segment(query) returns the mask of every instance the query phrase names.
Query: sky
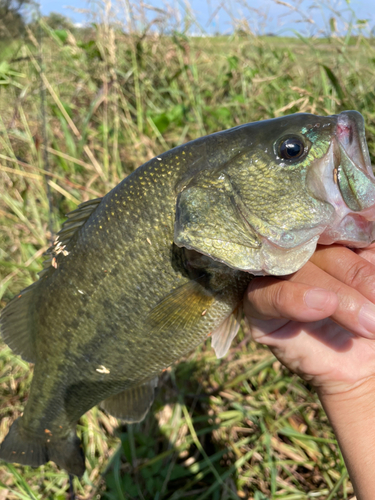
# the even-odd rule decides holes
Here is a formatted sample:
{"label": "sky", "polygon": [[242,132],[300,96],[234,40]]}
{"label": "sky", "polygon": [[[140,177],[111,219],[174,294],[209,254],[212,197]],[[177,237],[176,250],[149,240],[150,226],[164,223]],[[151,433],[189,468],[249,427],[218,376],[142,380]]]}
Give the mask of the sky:
{"label": "sky", "polygon": [[[217,33],[229,33],[233,31],[233,19],[246,19],[251,30],[257,33],[271,33],[283,35],[292,34],[292,29],[308,34],[327,31],[329,27],[329,21],[330,17],[335,17],[338,30],[346,31],[345,23],[354,17],[368,22],[366,29],[370,31],[375,25],[375,0],[261,0],[189,0],[189,6],[198,23],[192,23],[190,27],[190,33],[198,33],[203,31],[208,34]],[[76,23],[90,22],[90,12],[100,9],[99,5],[105,5],[101,1],[71,0],[60,1],[48,0],[40,0],[40,7],[43,15],[47,15],[52,12],[62,13]],[[163,16],[162,12],[154,9],[177,12],[180,20],[180,28],[184,28],[184,6],[187,0],[146,0],[145,4],[152,8],[147,8],[143,24]],[[115,18],[126,18],[125,0],[112,0],[112,5]],[[130,4],[135,6],[140,4],[139,0],[130,0]],[[136,18],[141,15],[135,7],[133,14]],[[286,7],[286,2],[292,7]]]}

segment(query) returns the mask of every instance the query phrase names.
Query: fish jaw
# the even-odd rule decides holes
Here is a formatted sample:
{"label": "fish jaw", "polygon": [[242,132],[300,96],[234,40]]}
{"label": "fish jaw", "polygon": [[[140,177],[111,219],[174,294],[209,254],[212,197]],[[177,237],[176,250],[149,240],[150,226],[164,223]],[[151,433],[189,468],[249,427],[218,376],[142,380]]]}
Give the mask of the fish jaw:
{"label": "fish jaw", "polygon": [[364,132],[364,122],[362,117],[357,111],[347,111],[338,115],[335,136],[327,156],[327,160],[321,163],[318,169],[309,178],[309,188],[317,197],[331,204],[335,211],[332,219],[318,240],[318,244],[329,245],[335,243],[357,248],[368,246],[375,238],[375,179],[373,174]]}

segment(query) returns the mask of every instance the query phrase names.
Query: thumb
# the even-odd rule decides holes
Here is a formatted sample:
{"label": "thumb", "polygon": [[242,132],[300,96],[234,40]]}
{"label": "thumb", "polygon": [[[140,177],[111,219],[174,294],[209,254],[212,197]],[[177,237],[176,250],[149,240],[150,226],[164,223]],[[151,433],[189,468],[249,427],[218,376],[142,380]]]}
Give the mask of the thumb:
{"label": "thumb", "polygon": [[338,297],[334,292],[321,288],[313,287],[300,283],[268,277],[263,277],[259,278],[254,278],[250,284],[245,295],[244,304],[244,309],[247,319],[251,322],[253,318],[262,320],[277,319],[283,319],[301,322],[311,322],[320,320],[328,317],[332,315],[338,306]]}

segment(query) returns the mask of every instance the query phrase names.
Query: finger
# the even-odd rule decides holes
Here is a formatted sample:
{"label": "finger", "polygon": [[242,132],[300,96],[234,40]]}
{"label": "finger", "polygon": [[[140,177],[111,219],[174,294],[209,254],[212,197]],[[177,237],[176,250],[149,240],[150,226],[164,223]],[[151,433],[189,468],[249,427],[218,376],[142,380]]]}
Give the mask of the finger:
{"label": "finger", "polygon": [[[338,305],[331,317],[336,322],[344,328],[357,335],[371,339],[375,339],[375,305],[366,298],[361,292],[339,280],[334,277],[335,274],[345,280],[345,274],[346,270],[338,270],[337,259],[330,266],[326,266],[322,261],[322,267],[327,267],[329,273],[320,268],[310,261],[297,272],[287,278],[289,281],[302,283],[311,287],[320,287],[335,293],[339,301]],[[367,296],[374,294],[367,288],[369,284],[365,285],[357,282],[356,286],[367,293]],[[344,258],[342,264],[348,265],[347,260]]]}
{"label": "finger", "polygon": [[[356,290],[372,302],[375,302],[375,265],[368,259],[363,258],[364,254],[364,249],[360,255],[347,248],[340,246],[328,246],[330,247],[319,246],[310,260],[321,269],[325,271],[338,280]],[[375,256],[372,255],[375,251],[368,250],[368,254],[375,262]]]}
{"label": "finger", "polygon": [[275,278],[266,277],[268,278],[256,278],[250,283],[245,297],[244,306],[247,317],[265,320],[274,319],[286,319],[296,321],[307,322],[316,321],[331,316],[334,312],[338,305],[338,298],[334,292],[320,288],[311,286],[297,282],[286,281]]}

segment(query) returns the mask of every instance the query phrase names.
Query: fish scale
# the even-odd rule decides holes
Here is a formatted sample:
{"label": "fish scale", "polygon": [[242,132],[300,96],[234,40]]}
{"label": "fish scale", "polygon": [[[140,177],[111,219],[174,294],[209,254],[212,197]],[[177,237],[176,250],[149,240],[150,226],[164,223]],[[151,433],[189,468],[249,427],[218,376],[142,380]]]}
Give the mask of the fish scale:
{"label": "fish scale", "polygon": [[[139,168],[101,199],[86,202],[71,213],[48,253],[49,257],[37,282],[23,291],[10,302],[1,314],[1,330],[4,340],[14,351],[35,364],[30,394],[23,416],[14,422],[0,449],[0,459],[36,466],[52,460],[71,473],[81,475],[85,470],[84,457],[75,430],[77,419],[96,404],[128,423],[142,420],[152,404],[158,374],[211,335],[217,357],[224,356],[239,328],[243,294],[255,274],[285,275],[298,270],[313,253],[319,238],[360,247],[375,239],[374,215],[375,181],[369,169],[362,116],[355,112],[345,112],[338,116],[324,117],[301,114],[241,126],[190,142],[151,160]],[[286,139],[297,158],[280,157]],[[337,182],[321,180],[332,179],[338,170]]]}

